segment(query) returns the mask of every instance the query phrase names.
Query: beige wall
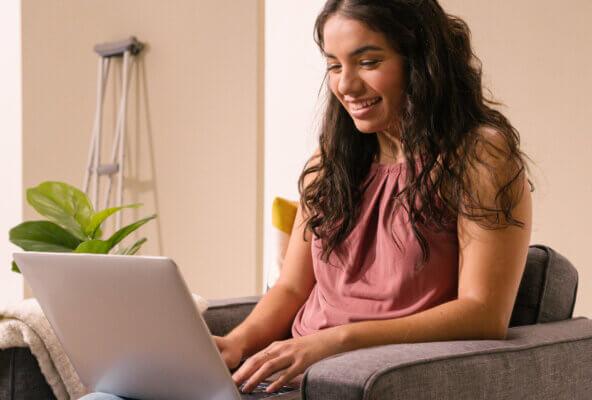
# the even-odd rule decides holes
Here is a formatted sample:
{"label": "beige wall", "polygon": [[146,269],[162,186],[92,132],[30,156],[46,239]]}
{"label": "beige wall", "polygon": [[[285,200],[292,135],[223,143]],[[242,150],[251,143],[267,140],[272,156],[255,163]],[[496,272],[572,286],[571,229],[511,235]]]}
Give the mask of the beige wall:
{"label": "beige wall", "polygon": [[308,157],[312,154],[318,143],[315,115],[321,114],[321,103],[317,96],[325,70],[324,62],[312,38],[312,32],[316,15],[322,6],[323,0],[276,1],[272,0],[265,3],[265,112],[265,142],[264,239],[265,249],[264,256],[266,272],[276,267],[278,241],[277,232],[272,226],[271,209],[274,198],[278,196],[294,200],[298,199],[297,180]]}
{"label": "beige wall", "polygon": [[22,291],[23,281],[21,276],[11,271],[12,252],[21,250],[7,240],[7,231],[21,222],[22,204],[22,192],[21,183],[22,179],[21,144],[21,69],[20,60],[21,56],[20,23],[20,1],[16,0],[0,1],[0,48],[2,52],[0,59],[0,125],[0,182],[2,182],[2,198],[0,202],[0,231],[5,239],[0,242],[0,304],[4,304],[22,299],[23,295]]}
{"label": "beige wall", "polygon": [[[127,211],[123,223],[156,212],[159,217],[141,229],[141,235],[149,237],[142,254],[171,256],[179,265],[192,291],[209,298],[251,295],[261,290],[262,235],[261,230],[262,156],[262,106],[261,52],[262,4],[259,0],[179,0],[163,2],[159,0],[88,0],[55,0],[49,1],[23,0],[23,187],[29,187],[45,180],[62,180],[81,187],[95,108],[97,57],[92,51],[94,44],[121,39],[133,34],[148,45],[137,66],[131,86],[128,119],[128,157],[124,202],[144,202],[139,212]],[[111,85],[106,104],[105,134],[111,136],[115,95],[119,85]],[[25,219],[36,218],[34,211],[26,204]]]}
{"label": "beige wall", "polygon": [[472,29],[475,48],[484,65],[485,83],[506,106],[503,110],[520,132],[523,148],[536,164],[532,174],[535,181],[532,244],[539,243],[553,247],[569,259],[579,271],[578,295],[574,315],[592,316],[592,265],[588,244],[592,242],[592,181],[590,177],[591,167],[592,132],[589,119],[592,108],[592,25],[592,2],[585,0],[570,0],[560,3],[550,0],[496,1],[478,0],[442,0],[441,4],[448,11],[464,18]]}

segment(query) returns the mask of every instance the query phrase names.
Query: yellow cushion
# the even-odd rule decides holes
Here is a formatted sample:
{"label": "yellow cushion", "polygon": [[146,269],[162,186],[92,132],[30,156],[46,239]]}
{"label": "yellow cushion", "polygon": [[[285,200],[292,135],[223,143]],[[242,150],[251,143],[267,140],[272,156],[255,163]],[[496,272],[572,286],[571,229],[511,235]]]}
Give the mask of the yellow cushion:
{"label": "yellow cushion", "polygon": [[291,201],[280,197],[276,197],[273,202],[272,207],[272,225],[276,228],[285,233],[290,234],[291,232],[296,215],[299,202],[295,201]]}
{"label": "yellow cushion", "polygon": [[272,225],[275,229],[270,239],[272,244],[273,252],[273,261],[268,270],[266,278],[266,287],[265,291],[268,291],[277,281],[279,277],[288,245],[299,202],[285,199],[277,196],[272,203]]}

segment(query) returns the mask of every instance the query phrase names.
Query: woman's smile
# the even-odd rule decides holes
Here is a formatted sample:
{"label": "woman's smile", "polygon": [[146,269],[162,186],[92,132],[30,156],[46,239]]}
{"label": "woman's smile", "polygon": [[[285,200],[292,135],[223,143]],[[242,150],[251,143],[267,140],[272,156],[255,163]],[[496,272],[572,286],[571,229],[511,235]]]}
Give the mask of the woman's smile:
{"label": "woman's smile", "polygon": [[368,99],[348,102],[349,111],[353,118],[362,119],[370,115],[374,111],[378,108],[378,104],[383,100],[379,97],[375,97]]}

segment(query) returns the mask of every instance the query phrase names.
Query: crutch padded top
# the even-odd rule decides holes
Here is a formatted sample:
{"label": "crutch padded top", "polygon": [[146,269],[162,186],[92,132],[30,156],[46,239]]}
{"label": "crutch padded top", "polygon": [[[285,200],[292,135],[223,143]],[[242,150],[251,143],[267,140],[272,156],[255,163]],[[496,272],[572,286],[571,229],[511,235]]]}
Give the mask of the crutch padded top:
{"label": "crutch padded top", "polygon": [[113,57],[122,56],[128,50],[134,55],[138,54],[143,48],[143,44],[136,39],[136,38],[132,36],[124,40],[113,42],[104,43],[98,44],[94,46],[94,51],[102,57]]}

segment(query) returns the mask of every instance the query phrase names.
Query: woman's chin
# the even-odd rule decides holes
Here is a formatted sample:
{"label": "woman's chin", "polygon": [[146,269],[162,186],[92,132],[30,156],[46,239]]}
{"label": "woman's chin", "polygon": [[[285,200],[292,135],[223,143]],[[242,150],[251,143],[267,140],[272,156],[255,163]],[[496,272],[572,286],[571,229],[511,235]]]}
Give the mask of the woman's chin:
{"label": "woman's chin", "polygon": [[370,122],[368,121],[363,121],[355,120],[354,118],[354,123],[358,131],[362,133],[368,134],[378,132],[382,130],[384,129],[377,124],[368,123]]}

